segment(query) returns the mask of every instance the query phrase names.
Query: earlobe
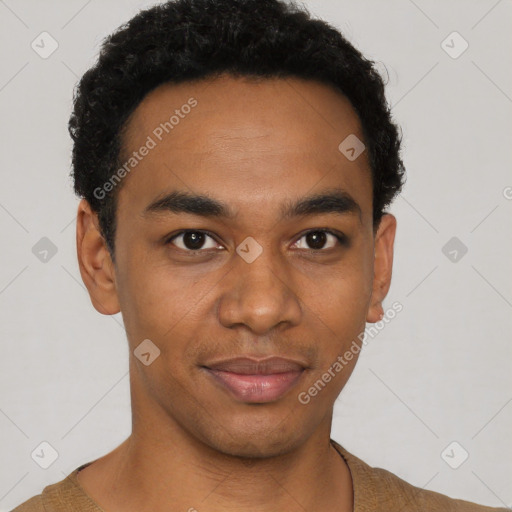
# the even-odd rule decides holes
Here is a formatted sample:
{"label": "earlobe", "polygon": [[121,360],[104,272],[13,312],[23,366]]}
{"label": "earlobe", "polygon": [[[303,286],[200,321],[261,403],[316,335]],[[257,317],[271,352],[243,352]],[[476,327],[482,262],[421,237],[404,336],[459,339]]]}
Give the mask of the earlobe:
{"label": "earlobe", "polygon": [[396,219],[392,214],[385,214],[381,219],[375,238],[374,278],[371,299],[366,321],[370,323],[375,323],[382,319],[384,315],[382,303],[389,290],[391,283],[393,260],[394,241],[395,237],[397,224]]}
{"label": "earlobe", "polygon": [[84,283],[88,290],[93,305],[98,312],[107,315],[117,314],[120,310],[115,279],[115,269],[104,239],[100,231],[97,215],[86,200],[82,198],[78,207],[76,233],[77,255],[80,272]]}

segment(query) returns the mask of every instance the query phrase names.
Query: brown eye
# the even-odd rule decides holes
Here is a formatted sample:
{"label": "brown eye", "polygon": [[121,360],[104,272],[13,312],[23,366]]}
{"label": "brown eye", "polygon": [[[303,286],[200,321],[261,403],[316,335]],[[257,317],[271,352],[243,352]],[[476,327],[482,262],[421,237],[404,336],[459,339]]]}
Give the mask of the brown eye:
{"label": "brown eye", "polygon": [[[318,250],[322,250],[334,248],[338,244],[345,245],[346,241],[344,237],[327,230],[313,230],[304,234],[294,245],[298,245],[298,248],[303,249]],[[304,242],[300,241],[304,240]]]}
{"label": "brown eye", "polygon": [[306,241],[309,247],[313,249],[322,249],[327,241],[327,236],[325,232],[311,232],[306,235]]}
{"label": "brown eye", "polygon": [[197,251],[203,249],[210,249],[214,248],[218,245],[212,237],[206,233],[201,231],[183,231],[170,239],[167,243],[171,243],[186,251]]}

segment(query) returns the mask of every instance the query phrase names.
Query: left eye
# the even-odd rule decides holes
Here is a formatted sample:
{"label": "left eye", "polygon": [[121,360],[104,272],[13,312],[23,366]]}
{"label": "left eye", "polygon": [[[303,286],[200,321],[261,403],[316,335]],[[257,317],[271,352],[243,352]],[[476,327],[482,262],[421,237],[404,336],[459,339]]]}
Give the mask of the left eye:
{"label": "left eye", "polygon": [[[310,231],[304,234],[294,245],[300,244],[298,248],[303,249],[317,250],[330,249],[335,247],[337,243],[344,243],[345,239],[341,236],[327,230],[313,230],[315,231]],[[311,247],[306,247],[302,244],[299,243],[303,240],[305,240],[306,244]],[[325,246],[327,243],[327,247]]]}

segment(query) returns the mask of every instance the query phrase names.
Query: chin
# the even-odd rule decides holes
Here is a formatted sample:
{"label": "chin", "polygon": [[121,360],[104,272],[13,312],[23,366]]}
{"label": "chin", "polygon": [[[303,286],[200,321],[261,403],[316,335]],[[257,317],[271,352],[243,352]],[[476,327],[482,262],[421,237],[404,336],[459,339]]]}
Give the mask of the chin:
{"label": "chin", "polygon": [[209,429],[207,435],[202,437],[202,441],[212,449],[216,451],[232,457],[259,459],[275,457],[289,453],[301,446],[309,436],[292,421],[285,421],[279,429],[275,429],[276,423],[258,424],[242,421],[236,428],[232,424],[223,428]]}
{"label": "chin", "polygon": [[301,444],[295,440],[287,439],[279,440],[273,439],[271,440],[263,438],[256,439],[252,438],[241,438],[240,440],[234,439],[230,439],[223,443],[218,443],[209,446],[213,449],[228,456],[247,459],[266,459],[276,457],[287,454]]}

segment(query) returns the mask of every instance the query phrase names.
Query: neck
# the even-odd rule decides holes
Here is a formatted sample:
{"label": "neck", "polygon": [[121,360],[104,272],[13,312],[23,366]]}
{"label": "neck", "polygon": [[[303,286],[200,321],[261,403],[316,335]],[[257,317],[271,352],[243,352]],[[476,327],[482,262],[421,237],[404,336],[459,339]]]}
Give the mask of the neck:
{"label": "neck", "polygon": [[[302,444],[289,452],[266,458],[242,458],[223,453],[194,438],[170,420],[145,410],[144,414],[134,415],[132,435],[113,451],[79,472],[78,481],[87,493],[107,512],[172,512],[177,511],[202,512],[250,510],[255,512],[320,510],[328,512],[353,512],[353,490],[350,472],[344,460],[330,442],[331,416]],[[136,418],[145,418],[139,422]]]}

